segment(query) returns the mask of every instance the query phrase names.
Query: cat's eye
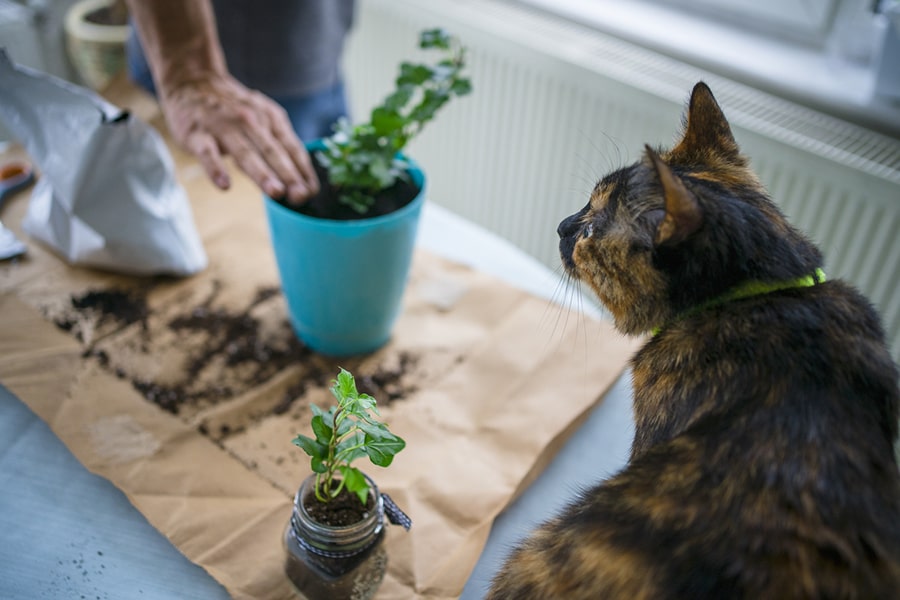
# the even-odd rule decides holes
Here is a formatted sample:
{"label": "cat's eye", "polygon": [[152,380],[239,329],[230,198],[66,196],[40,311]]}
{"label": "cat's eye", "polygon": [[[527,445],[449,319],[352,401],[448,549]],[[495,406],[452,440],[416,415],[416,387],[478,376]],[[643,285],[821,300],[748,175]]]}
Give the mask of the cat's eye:
{"label": "cat's eye", "polygon": [[594,230],[594,226],[593,222],[589,222],[584,226],[583,231],[583,237],[588,238],[592,237]]}

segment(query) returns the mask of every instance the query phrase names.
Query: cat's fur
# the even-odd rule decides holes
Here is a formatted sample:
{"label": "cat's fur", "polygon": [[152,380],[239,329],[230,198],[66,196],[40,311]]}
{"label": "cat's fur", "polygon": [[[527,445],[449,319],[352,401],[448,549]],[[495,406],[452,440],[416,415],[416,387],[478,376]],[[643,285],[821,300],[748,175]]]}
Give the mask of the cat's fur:
{"label": "cat's fur", "polygon": [[706,304],[747,281],[782,282],[813,275],[823,262],[819,250],[784,219],[742,157],[726,120],[708,87],[700,82],[692,93],[682,140],[670,151],[647,149],[641,162],[612,173],[597,184],[586,207],[559,224],[560,251],[568,273],[590,285],[610,312],[619,331],[641,335],[659,329],[632,360],[636,432],[628,465],[619,473],[585,493],[516,548],[493,581],[491,600],[688,598],[900,598],[900,478],[893,448],[898,432],[898,373],[887,349],[880,320],[870,303],[849,285],[836,280],[755,294],[741,299]]}

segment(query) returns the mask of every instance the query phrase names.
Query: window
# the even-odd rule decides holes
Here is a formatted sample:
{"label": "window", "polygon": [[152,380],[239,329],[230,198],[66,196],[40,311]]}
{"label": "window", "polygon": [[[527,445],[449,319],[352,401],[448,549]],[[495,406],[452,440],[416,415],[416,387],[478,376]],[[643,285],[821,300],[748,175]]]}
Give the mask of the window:
{"label": "window", "polygon": [[653,0],[659,4],[666,5],[692,13],[722,20],[731,24],[747,26],[767,34],[815,44],[824,44],[832,24],[838,1],[834,0]]}
{"label": "window", "polygon": [[892,66],[900,61],[900,0],[510,0],[520,2],[671,56],[705,69],[845,118],[882,129],[896,131],[900,118],[900,78]]}

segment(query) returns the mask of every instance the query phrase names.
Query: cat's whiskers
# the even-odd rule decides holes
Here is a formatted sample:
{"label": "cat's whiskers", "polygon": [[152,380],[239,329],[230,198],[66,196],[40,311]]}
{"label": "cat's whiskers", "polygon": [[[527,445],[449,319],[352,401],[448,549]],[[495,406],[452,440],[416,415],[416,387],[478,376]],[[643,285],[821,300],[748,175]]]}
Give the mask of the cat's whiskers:
{"label": "cat's whiskers", "polygon": [[[575,290],[574,294],[577,301],[577,317],[578,323],[583,334],[583,348],[585,359],[585,369],[587,368],[586,363],[589,356],[588,341],[588,327],[587,320],[585,316],[585,303],[583,289],[578,280],[569,275],[570,280],[574,284]],[[576,343],[577,341],[577,333],[576,335]]]}
{"label": "cat's whiskers", "polygon": [[[549,300],[538,327],[543,327],[547,321],[550,310],[555,310],[556,316],[548,341],[552,342],[556,332],[560,331],[560,339],[568,327],[570,315],[574,314],[576,321],[576,341],[580,331],[583,335],[585,344],[585,352],[587,352],[587,326],[585,318],[583,290],[579,283],[578,279],[565,270],[562,264],[553,269],[558,278],[556,287]],[[560,322],[564,315],[564,321],[560,330]]]}
{"label": "cat's whiskers", "polygon": [[[543,330],[550,318],[551,311],[555,311],[555,318],[553,321],[553,326],[549,334],[548,342],[552,342],[553,338],[560,327],[560,320],[566,311],[566,305],[570,300],[570,277],[566,272],[561,272],[562,266],[560,265],[553,270],[557,277],[557,282],[553,292],[548,300],[538,326]],[[566,313],[566,320],[563,324],[562,331],[564,332],[568,322],[568,316]]]}
{"label": "cat's whiskers", "polygon": [[[615,138],[606,132],[600,131],[599,134],[604,138],[606,143],[602,145],[592,138],[587,137],[582,131],[582,135],[587,138],[590,145],[594,152],[605,160],[606,165],[606,169],[595,173],[591,186],[602,177],[603,173],[608,173],[617,170],[625,164],[625,157],[622,150],[622,140]],[[600,161],[592,161],[578,155],[579,160],[584,160],[591,170],[598,171],[598,165],[604,164]],[[615,159],[613,159],[613,153],[610,148],[614,151]]]}

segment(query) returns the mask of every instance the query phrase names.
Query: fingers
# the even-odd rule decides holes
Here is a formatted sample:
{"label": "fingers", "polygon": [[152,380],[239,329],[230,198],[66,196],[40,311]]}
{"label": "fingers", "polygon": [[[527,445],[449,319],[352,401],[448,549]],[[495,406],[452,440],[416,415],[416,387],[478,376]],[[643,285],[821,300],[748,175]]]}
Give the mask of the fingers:
{"label": "fingers", "polygon": [[292,148],[288,148],[289,156],[293,169],[300,174],[300,178],[297,182],[288,184],[287,193],[287,199],[292,203],[297,204],[317,194],[320,190],[320,183],[313,167],[311,158],[305,148],[299,143],[295,142]]}
{"label": "fingers", "polygon": [[[266,150],[260,150],[260,146],[266,147],[266,143],[260,133],[254,133],[252,140],[245,130],[235,129],[223,132],[220,142],[224,151],[232,156],[240,169],[250,177],[264,193],[273,198],[281,198],[285,196],[286,187],[264,157]],[[269,154],[275,151],[268,149]]]}
{"label": "fingers", "polygon": [[310,157],[305,148],[295,134],[286,112],[279,106],[273,104],[274,111],[270,116],[274,136],[277,148],[283,149],[286,154],[286,162],[282,165],[284,170],[278,172],[287,187],[286,196],[289,202],[298,203],[318,193],[320,185]]}
{"label": "fingers", "polygon": [[247,131],[251,147],[243,147],[235,151],[235,158],[244,170],[252,177],[258,168],[263,170],[267,176],[277,181],[282,188],[281,193],[278,197],[284,197],[291,203],[300,203],[318,192],[318,183],[308,155],[294,133],[286,112],[272,101],[260,95],[255,101],[258,110],[250,117],[252,122]]}
{"label": "fingers", "polygon": [[222,190],[227,190],[230,186],[230,178],[215,139],[210,135],[202,131],[195,131],[189,134],[184,144],[185,148],[197,157],[211,181]]}
{"label": "fingers", "polygon": [[183,88],[167,94],[167,118],[175,136],[185,148],[199,159],[210,179],[221,189],[227,189],[231,182],[222,156],[231,155],[236,163],[265,194],[297,205],[319,192],[319,183],[309,155],[294,132],[287,114],[283,108],[267,97],[230,81],[199,84],[187,89]]}

